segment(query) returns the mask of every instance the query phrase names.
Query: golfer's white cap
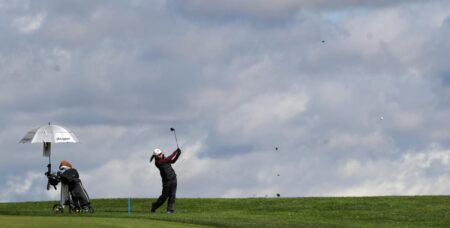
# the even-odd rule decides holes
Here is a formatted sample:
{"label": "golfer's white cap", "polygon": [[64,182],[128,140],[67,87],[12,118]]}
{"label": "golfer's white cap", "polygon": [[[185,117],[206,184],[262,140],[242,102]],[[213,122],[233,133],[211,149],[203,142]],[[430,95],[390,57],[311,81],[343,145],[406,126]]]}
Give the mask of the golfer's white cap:
{"label": "golfer's white cap", "polygon": [[162,150],[158,148],[157,148],[153,150],[153,155],[155,156],[159,156],[162,152]]}

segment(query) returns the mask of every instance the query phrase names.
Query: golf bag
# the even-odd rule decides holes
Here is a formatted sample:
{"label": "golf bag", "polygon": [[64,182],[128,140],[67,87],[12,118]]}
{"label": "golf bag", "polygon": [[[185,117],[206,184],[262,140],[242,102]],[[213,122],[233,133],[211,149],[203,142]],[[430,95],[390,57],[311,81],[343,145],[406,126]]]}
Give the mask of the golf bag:
{"label": "golf bag", "polygon": [[54,184],[56,181],[61,182],[61,196],[60,203],[53,206],[54,213],[63,213],[66,205],[69,207],[69,213],[94,213],[94,208],[90,204],[90,200],[88,194],[83,186],[76,169],[71,168],[64,171],[51,176],[47,175],[50,183],[50,179],[52,179],[52,183],[51,185],[55,186]]}

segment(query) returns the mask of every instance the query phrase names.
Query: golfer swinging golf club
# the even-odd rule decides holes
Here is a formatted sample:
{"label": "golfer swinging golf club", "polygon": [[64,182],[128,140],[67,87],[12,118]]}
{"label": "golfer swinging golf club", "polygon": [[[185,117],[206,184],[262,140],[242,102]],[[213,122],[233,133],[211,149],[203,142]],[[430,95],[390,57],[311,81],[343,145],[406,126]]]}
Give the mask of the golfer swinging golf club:
{"label": "golfer swinging golf club", "polygon": [[161,149],[156,148],[153,152],[150,162],[155,158],[155,166],[159,169],[162,180],[162,193],[157,200],[157,201],[152,204],[151,209],[151,213],[155,213],[158,208],[168,199],[167,213],[174,213],[175,200],[176,196],[177,182],[176,174],[174,170],[171,165],[176,162],[179,157],[182,151],[178,148],[170,155],[166,157]]}

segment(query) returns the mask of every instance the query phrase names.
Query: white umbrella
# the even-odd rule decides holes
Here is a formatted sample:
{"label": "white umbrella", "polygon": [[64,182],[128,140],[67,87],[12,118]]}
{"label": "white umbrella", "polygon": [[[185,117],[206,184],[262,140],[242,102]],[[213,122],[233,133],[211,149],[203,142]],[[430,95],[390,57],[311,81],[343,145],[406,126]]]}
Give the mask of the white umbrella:
{"label": "white umbrella", "polygon": [[68,129],[61,126],[56,125],[52,125],[50,124],[37,128],[31,130],[21,139],[19,143],[40,143],[44,142],[53,143],[77,143],[78,140],[74,133]]}
{"label": "white umbrella", "polygon": [[77,143],[78,140],[74,133],[68,129],[58,125],[51,125],[49,121],[49,124],[41,127],[30,130],[18,143],[44,143],[44,156],[48,156],[50,159],[51,147],[51,143]]}
{"label": "white umbrella", "polygon": [[[66,128],[58,125],[53,125],[49,124],[38,128],[33,129],[27,132],[27,133],[18,143],[43,143],[43,155],[49,158],[48,170],[47,175],[50,175],[51,171],[51,143],[77,143],[78,139],[73,132]],[[49,187],[47,185],[47,190]]]}

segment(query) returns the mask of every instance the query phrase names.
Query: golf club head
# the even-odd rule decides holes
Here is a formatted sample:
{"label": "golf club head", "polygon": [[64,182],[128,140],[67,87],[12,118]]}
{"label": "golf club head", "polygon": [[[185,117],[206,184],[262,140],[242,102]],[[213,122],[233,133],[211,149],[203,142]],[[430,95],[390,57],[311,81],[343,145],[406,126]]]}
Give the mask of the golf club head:
{"label": "golf club head", "polygon": [[170,131],[175,131],[175,129],[174,128],[170,128]]}

